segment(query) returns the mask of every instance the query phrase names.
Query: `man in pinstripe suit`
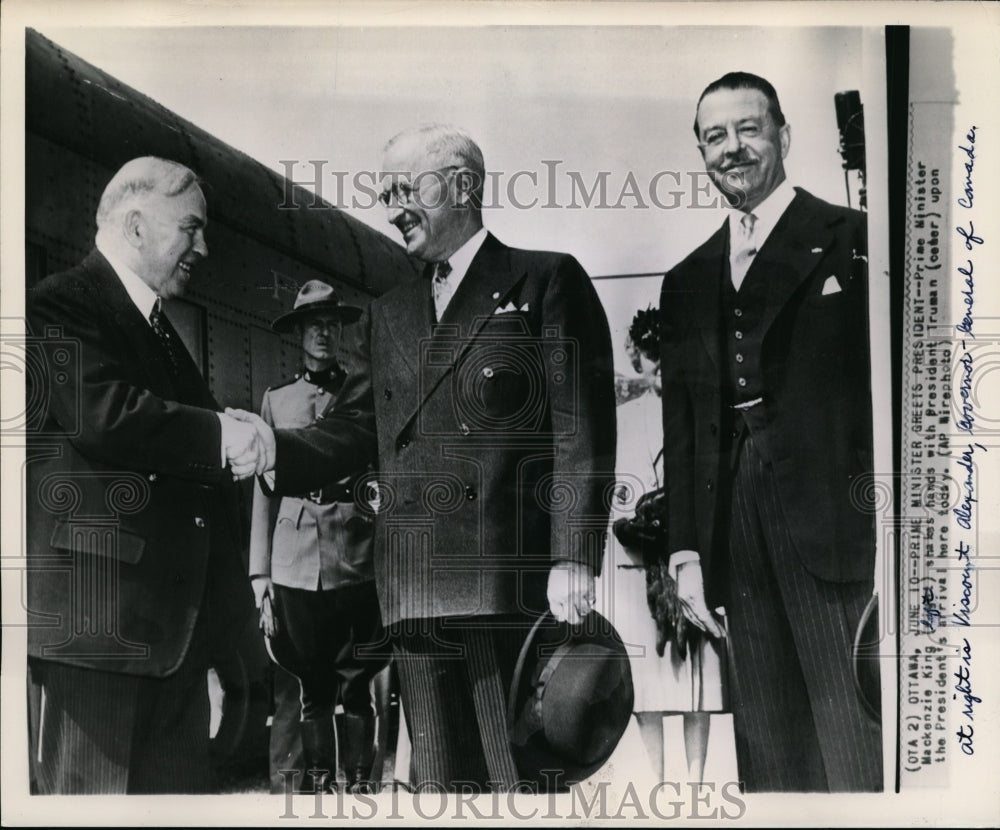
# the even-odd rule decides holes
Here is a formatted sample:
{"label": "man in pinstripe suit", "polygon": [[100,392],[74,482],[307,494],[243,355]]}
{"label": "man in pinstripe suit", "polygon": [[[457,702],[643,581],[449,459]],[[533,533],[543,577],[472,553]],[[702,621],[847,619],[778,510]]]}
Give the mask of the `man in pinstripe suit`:
{"label": "man in pinstripe suit", "polygon": [[866,224],[862,213],[831,205],[787,184],[783,164],[791,136],[772,85],[749,73],[730,73],[707,87],[698,103],[695,130],[708,173],[733,210],[719,231],[666,275],[661,296],[665,479],[669,495],[669,557],[687,617],[715,635],[721,627],[708,608],[725,603],[734,668],[733,709],[740,777],[749,791],[857,791],[882,789],[881,726],[864,711],[851,673],[851,649],[858,622],[874,588],[874,518],[851,494],[872,470],[872,423],[867,324]]}
{"label": "man in pinstripe suit", "polygon": [[383,620],[392,638],[411,741],[413,784],[450,789],[511,788],[519,780],[507,739],[506,704],[517,655],[534,617],[546,609],[574,624],[591,610],[606,530],[615,453],[615,406],[610,335],[603,308],[586,273],[570,255],[510,248],[484,230],[481,206],[485,171],[481,150],[467,135],[450,127],[432,126],[403,132],[386,146],[382,199],[409,252],[426,263],[426,279],[406,284],[375,300],[354,329],[357,341],[344,358],[348,375],[334,411],[309,430],[276,430],[276,490],[296,493],[334,480],[377,455],[380,505],[376,518],[375,574]]}
{"label": "man in pinstripe suit", "polygon": [[40,794],[189,793],[210,789],[208,670],[211,652],[233,647],[241,627],[252,621],[252,597],[239,550],[244,531],[233,475],[254,470],[225,460],[254,450],[255,431],[221,413],[198,369],[160,308],[163,299],[181,295],[199,261],[207,255],[205,200],[194,172],[175,162],[146,156],[126,163],[106,186],[98,207],[96,249],[76,268],[43,279],[27,299],[28,326],[47,362],[29,398],[44,403],[44,417],[29,438],[27,470],[28,636],[31,761],[34,785]]}

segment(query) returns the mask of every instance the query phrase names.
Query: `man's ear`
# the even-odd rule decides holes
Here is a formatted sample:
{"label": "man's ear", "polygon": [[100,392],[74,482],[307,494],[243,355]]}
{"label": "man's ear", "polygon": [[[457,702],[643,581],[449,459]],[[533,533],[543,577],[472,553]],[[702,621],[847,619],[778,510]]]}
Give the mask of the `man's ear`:
{"label": "man's ear", "polygon": [[790,125],[786,123],[786,124],[779,128],[779,136],[781,151],[781,157],[782,159],[786,158],[790,147]]}
{"label": "man's ear", "polygon": [[122,220],[122,234],[128,244],[134,248],[139,249],[144,243],[146,235],[146,222],[140,210],[136,209],[132,209],[125,213]]}
{"label": "man's ear", "polygon": [[468,204],[472,199],[473,195],[481,184],[478,175],[473,171],[467,168],[460,168],[455,175],[457,200],[458,204]]}

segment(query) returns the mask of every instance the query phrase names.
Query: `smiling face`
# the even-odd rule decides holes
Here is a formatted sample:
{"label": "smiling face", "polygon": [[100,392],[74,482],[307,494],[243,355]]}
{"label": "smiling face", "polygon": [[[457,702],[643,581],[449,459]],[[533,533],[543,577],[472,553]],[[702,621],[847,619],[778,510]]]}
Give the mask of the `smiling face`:
{"label": "smiling face", "polygon": [[768,98],[757,89],[719,89],[705,96],[698,107],[697,118],[701,152],[707,169],[716,185],[732,205],[745,212],[751,211],[767,198],[785,178],[783,162],[790,145],[789,125],[777,126],[768,110]]}
{"label": "smiling face", "polygon": [[467,197],[457,189],[455,172],[462,166],[456,159],[445,158],[427,153],[418,134],[399,141],[391,146],[384,159],[381,186],[387,209],[387,220],[401,232],[408,253],[425,262],[437,262],[445,260],[460,247],[477,229],[471,222],[471,213],[463,203]]}
{"label": "smiling face", "polygon": [[137,254],[135,271],[160,298],[179,297],[184,291],[191,275],[192,267],[209,253],[203,233],[206,223],[206,203],[200,187],[194,185],[178,195],[166,196],[156,193],[149,194],[130,212],[128,221],[135,226],[134,238]]}

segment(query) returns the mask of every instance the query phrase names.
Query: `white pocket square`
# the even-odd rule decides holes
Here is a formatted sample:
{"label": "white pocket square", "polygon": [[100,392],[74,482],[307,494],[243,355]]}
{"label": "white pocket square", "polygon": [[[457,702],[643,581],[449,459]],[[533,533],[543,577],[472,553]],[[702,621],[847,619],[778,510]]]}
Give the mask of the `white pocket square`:
{"label": "white pocket square", "polygon": [[842,289],[835,275],[831,275],[825,280],[822,290],[821,295],[824,296],[841,292]]}
{"label": "white pocket square", "polygon": [[515,306],[513,302],[508,302],[505,306],[499,307],[495,309],[494,314],[498,315],[500,314],[516,312],[527,312],[529,309],[529,304],[527,303],[520,307]]}

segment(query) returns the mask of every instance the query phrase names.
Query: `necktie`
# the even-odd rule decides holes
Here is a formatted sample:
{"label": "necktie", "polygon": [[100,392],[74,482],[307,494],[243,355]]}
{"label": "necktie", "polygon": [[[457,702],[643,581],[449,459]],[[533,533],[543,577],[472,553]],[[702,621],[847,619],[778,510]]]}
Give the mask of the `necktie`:
{"label": "necktie", "polygon": [[743,215],[740,221],[740,230],[731,246],[731,277],[734,287],[738,292],[757,251],[754,233],[757,218],[753,213]]}
{"label": "necktie", "polygon": [[166,354],[171,372],[177,378],[180,373],[180,366],[177,348],[172,336],[165,327],[166,318],[161,309],[161,300],[158,298],[150,315],[149,320],[154,332],[160,341]]}
{"label": "necktie", "polygon": [[437,319],[441,319],[453,293],[453,287],[449,282],[448,277],[452,270],[450,264],[446,261],[436,263],[432,284],[435,307]]}

